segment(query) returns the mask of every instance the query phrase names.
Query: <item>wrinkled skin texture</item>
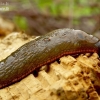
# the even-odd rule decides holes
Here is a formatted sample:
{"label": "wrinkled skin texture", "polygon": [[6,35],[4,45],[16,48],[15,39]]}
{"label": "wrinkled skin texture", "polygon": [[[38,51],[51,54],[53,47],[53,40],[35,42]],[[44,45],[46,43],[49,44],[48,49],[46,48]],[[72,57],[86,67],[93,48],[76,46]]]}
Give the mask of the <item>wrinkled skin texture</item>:
{"label": "wrinkled skin texture", "polygon": [[35,69],[40,67],[44,65],[52,62],[61,57],[65,55],[72,54],[76,54],[88,52],[97,52],[99,55],[100,51],[100,42],[98,38],[94,37],[91,35],[89,35],[84,32],[79,30],[67,29],[58,29],[38,38],[37,39],[27,43],[14,52],[9,56],[5,59],[0,62],[0,88],[3,88],[12,84],[19,81],[34,71]]}

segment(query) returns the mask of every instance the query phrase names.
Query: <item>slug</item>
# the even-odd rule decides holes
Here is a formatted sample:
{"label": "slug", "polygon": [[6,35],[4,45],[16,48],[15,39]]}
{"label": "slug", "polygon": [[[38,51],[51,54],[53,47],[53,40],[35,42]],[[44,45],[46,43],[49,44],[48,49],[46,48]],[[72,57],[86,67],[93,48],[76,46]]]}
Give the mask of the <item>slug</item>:
{"label": "slug", "polygon": [[100,41],[98,38],[91,36],[93,35],[88,35],[88,34],[80,30],[69,29],[63,28],[65,29],[60,29],[53,31],[38,38],[29,42],[22,46],[6,58],[4,60],[0,61],[0,89],[8,86],[14,83],[19,81],[31,73],[36,69],[42,66],[52,62],[63,56],[73,54],[85,53],[87,52],[91,53],[95,52],[99,54],[100,56]]}

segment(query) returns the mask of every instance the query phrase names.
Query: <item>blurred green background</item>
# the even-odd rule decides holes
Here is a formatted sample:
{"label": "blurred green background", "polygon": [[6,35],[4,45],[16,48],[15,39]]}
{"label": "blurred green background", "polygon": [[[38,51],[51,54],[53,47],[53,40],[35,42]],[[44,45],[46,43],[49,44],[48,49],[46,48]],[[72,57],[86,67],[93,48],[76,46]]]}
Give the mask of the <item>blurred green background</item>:
{"label": "blurred green background", "polygon": [[[51,31],[55,29],[62,28],[69,28],[80,29],[90,34],[100,34],[100,0],[95,0],[89,1],[91,0],[1,0],[0,2],[5,4],[3,5],[0,5],[2,7],[9,7],[9,10],[7,11],[0,11],[0,13],[3,17],[8,19],[12,21],[16,26],[18,30],[22,30],[30,34],[41,35]],[[6,2],[8,4],[6,5],[5,5]]]}

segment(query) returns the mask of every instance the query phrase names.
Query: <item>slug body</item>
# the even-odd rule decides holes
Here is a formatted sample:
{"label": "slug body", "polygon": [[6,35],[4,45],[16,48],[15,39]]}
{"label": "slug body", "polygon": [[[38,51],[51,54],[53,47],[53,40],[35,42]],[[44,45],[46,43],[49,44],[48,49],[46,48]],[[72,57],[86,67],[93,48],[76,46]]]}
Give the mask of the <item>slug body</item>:
{"label": "slug body", "polygon": [[27,43],[18,49],[9,56],[0,62],[0,88],[3,88],[12,84],[19,81],[34,71],[35,69],[40,67],[44,65],[52,62],[61,57],[65,55],[74,54],[89,52],[97,52],[99,55],[100,51],[100,42],[98,38],[94,37],[91,35],[89,35],[84,32],[79,30],[67,29],[58,29],[38,38],[37,39]]}

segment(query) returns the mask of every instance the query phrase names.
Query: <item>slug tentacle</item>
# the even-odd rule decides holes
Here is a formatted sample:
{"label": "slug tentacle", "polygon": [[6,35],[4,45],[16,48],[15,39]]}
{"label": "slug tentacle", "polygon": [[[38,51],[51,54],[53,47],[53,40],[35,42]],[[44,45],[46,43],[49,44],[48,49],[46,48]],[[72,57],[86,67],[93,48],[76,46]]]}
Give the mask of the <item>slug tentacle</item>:
{"label": "slug tentacle", "polygon": [[100,56],[100,42],[98,38],[94,37],[91,35],[89,35],[84,32],[79,30],[67,29],[58,29],[36,39],[30,42],[29,42],[22,46],[5,59],[0,62],[0,88],[3,88],[12,84],[19,81],[34,71],[35,69],[40,67],[44,65],[52,62],[65,55],[75,54],[89,52],[97,52]]}

